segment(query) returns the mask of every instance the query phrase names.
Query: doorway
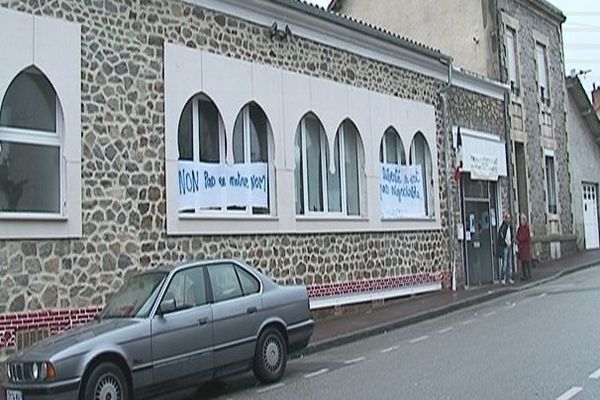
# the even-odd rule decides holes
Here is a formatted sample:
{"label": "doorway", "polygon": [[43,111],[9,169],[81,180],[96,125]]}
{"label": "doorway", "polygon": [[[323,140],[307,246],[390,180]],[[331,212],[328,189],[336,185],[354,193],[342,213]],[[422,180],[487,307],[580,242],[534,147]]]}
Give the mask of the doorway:
{"label": "doorway", "polygon": [[515,170],[517,193],[517,198],[518,214],[525,214],[529,219],[528,199],[527,166],[525,148],[525,144],[520,142],[514,142],[515,158]]}
{"label": "doorway", "polygon": [[496,256],[494,243],[496,242],[498,217],[497,212],[497,182],[471,180],[470,175],[464,174],[462,182],[463,214],[462,212],[464,231],[463,250],[465,263],[466,281],[469,287],[491,284],[499,278],[498,261]]}
{"label": "doorway", "polygon": [[582,188],[583,196],[583,222],[584,226],[585,248],[586,250],[595,249],[600,247],[598,218],[597,187],[595,184],[588,184],[584,183]]}

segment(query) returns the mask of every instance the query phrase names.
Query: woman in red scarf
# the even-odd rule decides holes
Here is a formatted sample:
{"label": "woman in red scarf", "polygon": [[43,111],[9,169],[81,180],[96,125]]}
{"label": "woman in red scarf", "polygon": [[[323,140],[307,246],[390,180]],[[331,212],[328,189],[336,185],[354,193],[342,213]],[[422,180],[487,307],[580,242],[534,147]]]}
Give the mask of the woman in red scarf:
{"label": "woman in red scarf", "polygon": [[531,263],[532,259],[531,248],[531,236],[530,229],[528,223],[527,218],[525,214],[521,214],[520,219],[520,223],[517,232],[516,238],[518,245],[518,260],[521,262],[522,266],[523,275],[522,280],[531,280]]}

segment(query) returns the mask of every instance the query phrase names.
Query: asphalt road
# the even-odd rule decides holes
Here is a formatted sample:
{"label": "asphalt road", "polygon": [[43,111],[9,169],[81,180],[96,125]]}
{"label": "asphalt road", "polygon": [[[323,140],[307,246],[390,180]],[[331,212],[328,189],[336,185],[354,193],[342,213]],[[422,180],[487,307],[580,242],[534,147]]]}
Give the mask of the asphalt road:
{"label": "asphalt road", "polygon": [[289,362],[287,371],[281,383],[269,386],[259,385],[250,374],[223,382],[204,386],[195,393],[187,392],[173,395],[169,399],[195,400],[200,399],[345,399],[559,399],[600,399],[600,267],[596,267],[526,291],[405,328]]}

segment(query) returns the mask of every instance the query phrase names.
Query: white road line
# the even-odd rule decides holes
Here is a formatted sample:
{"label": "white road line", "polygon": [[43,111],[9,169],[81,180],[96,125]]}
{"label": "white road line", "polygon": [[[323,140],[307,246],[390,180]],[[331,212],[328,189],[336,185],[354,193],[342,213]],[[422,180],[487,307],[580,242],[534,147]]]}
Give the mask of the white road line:
{"label": "white road line", "polygon": [[410,340],[409,342],[410,344],[414,344],[428,339],[430,337],[427,335],[426,335]]}
{"label": "white road line", "polygon": [[547,296],[547,293],[543,293],[538,296],[536,297],[539,298],[543,298]]}
{"label": "white road line", "polygon": [[470,320],[463,321],[462,324],[462,325],[466,325],[465,326],[470,324],[474,322],[476,320],[472,319],[468,319]]}
{"label": "white road line", "polygon": [[263,393],[280,388],[286,385],[284,384],[286,383],[281,382],[279,383],[262,388],[257,390],[256,392],[259,393]]}
{"label": "white road line", "polygon": [[330,371],[329,370],[328,368],[324,368],[322,369],[317,371],[304,375],[304,378],[309,379],[326,373]]}
{"label": "white road line", "polygon": [[505,308],[507,309],[511,309],[515,307],[516,307],[516,303],[510,303],[512,304],[508,304]]}
{"label": "white road line", "polygon": [[359,357],[354,359],[344,361],[344,364],[348,365],[364,361],[367,358],[363,357]]}
{"label": "white road line", "polygon": [[590,379],[600,379],[600,369],[598,369],[589,376]]}
{"label": "white road line", "polygon": [[397,346],[392,346],[388,348],[381,350],[380,353],[384,354],[399,349],[399,346],[395,345]]}
{"label": "white road line", "polygon": [[581,387],[573,387],[556,399],[557,400],[568,400],[574,397],[584,389]]}
{"label": "white road line", "polygon": [[445,328],[438,331],[438,333],[442,334],[445,333],[449,332],[453,330],[453,327],[451,326],[446,328]]}
{"label": "white road line", "polygon": [[490,312],[489,312],[483,315],[483,317],[487,318],[496,314],[496,311],[492,311]]}

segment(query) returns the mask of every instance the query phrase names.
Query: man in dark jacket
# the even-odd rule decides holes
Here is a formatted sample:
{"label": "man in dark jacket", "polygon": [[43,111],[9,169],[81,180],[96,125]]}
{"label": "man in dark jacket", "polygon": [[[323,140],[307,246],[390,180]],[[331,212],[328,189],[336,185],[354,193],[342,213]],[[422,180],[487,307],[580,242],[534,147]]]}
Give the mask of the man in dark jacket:
{"label": "man in dark jacket", "polygon": [[503,221],[499,229],[497,242],[498,254],[501,259],[501,272],[500,276],[502,284],[506,284],[507,280],[510,284],[514,283],[513,277],[512,258],[512,248],[514,237],[512,228],[510,222],[510,214],[507,212],[504,213]]}

